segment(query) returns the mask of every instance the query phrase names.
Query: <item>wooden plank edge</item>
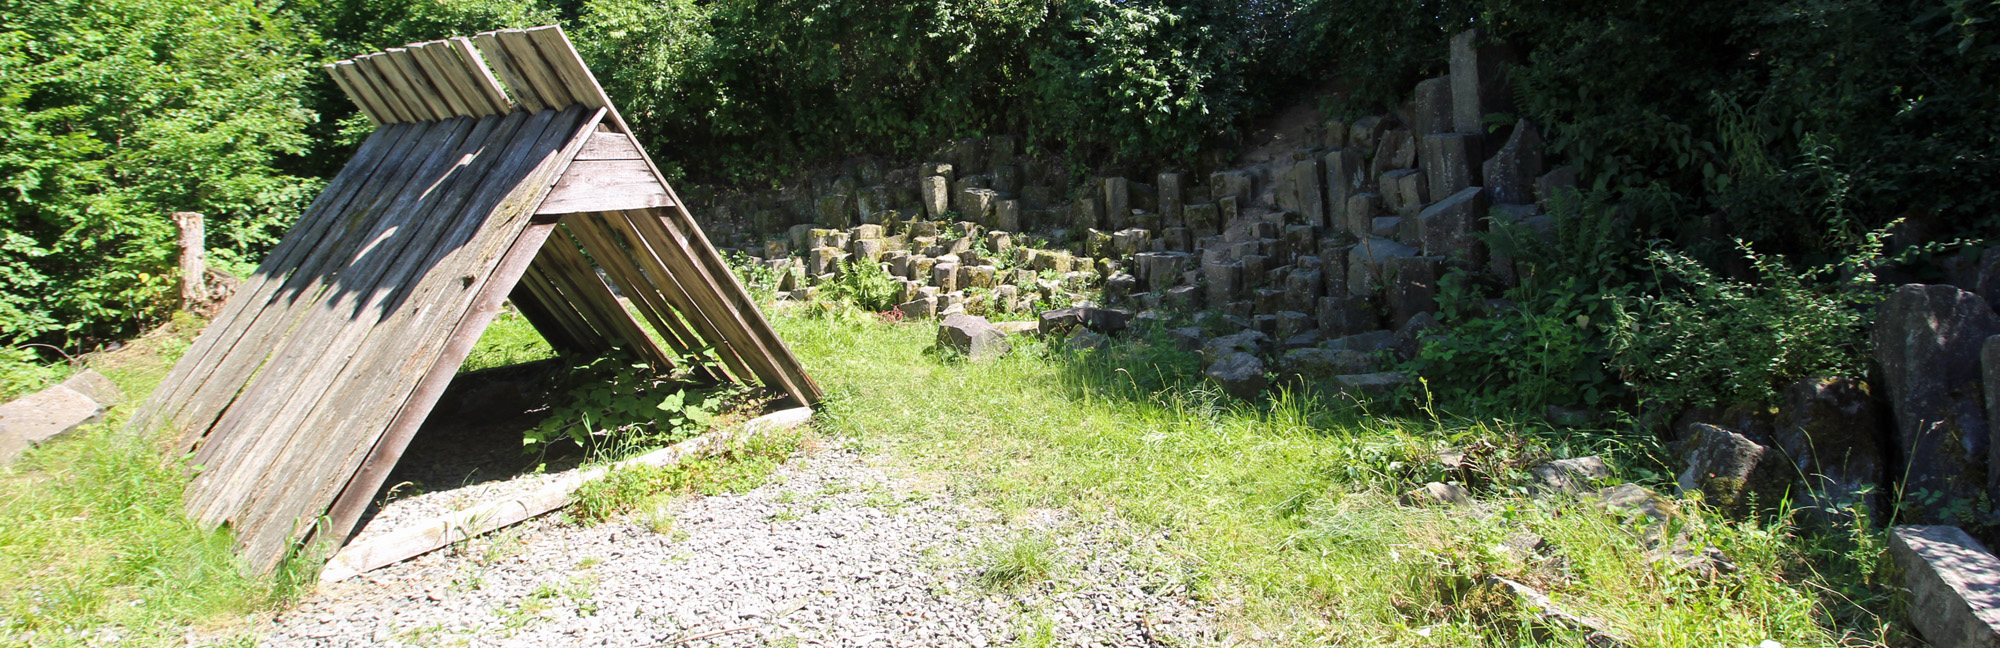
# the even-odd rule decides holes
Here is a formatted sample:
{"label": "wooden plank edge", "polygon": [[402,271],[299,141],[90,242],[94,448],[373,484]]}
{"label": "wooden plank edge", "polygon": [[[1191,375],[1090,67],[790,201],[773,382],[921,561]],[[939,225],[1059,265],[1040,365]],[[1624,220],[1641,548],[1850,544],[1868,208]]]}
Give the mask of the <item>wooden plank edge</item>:
{"label": "wooden plank edge", "polygon": [[573,502],[575,490],[615,469],[639,466],[670,466],[688,458],[719,451],[732,443],[775,432],[795,429],[809,422],[814,412],[811,407],[796,407],[763,415],[732,429],[713,431],[705,435],[606,466],[587,469],[521,496],[488,502],[461,511],[418,522],[409,528],[341,548],[326,564],[320,574],[320,585],[332,584],[440,549],[463,540],[483,535],[559,509]]}

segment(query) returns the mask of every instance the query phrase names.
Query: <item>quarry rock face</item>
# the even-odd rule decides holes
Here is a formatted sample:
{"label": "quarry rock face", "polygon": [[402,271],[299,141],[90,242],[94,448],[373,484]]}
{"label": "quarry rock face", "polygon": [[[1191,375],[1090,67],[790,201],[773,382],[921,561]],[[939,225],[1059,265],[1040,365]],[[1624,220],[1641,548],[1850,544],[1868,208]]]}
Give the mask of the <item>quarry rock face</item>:
{"label": "quarry rock face", "polygon": [[2000,333],[2000,317],[1977,295],[1952,286],[1911,284],[1899,287],[1878,307],[1871,342],[1882,373],[1893,417],[1895,446],[1904,452],[1908,472],[1904,486],[1906,492],[1930,491],[1950,500],[1973,500],[1990,487],[1991,446],[1982,385],[1981,348],[1987,338]]}

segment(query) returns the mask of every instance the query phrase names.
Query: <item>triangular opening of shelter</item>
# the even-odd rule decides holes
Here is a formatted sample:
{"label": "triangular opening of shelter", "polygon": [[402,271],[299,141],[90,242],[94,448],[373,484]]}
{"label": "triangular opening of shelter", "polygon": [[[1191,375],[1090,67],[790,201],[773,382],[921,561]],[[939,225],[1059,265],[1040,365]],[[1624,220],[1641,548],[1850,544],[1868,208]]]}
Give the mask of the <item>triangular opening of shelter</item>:
{"label": "triangular opening of shelter", "polygon": [[821,393],[766,321],[644,151],[558,26],[412,44],[328,65],[325,69],[377,128],[215,319],[129,423],[139,429],[171,428],[199,468],[184,496],[189,517],[206,526],[230,525],[250,568],[269,572],[301,539],[345,539],[482,332],[510,298],[552,344],[581,353],[623,348],[664,367],[695,349],[712,349],[717,361],[707,377],[763,386],[802,406],[816,403]]}

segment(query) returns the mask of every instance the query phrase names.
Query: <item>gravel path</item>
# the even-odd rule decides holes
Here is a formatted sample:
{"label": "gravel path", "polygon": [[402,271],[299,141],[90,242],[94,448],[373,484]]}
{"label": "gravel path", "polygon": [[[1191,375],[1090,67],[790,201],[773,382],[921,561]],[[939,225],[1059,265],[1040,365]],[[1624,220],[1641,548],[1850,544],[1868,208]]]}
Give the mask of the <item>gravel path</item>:
{"label": "gravel path", "polygon": [[327,587],[277,617],[262,646],[457,645],[486,646],[978,646],[1030,644],[1091,646],[1209,645],[1217,643],[1213,605],[1188,596],[1194,576],[1167,554],[1162,539],[1143,536],[1117,520],[1085,520],[1045,509],[1006,519],[990,510],[874,465],[848,449],[825,449],[796,456],[767,485],[745,493],[685,500],[666,510],[592,526],[577,526],[550,515],[485,539]]}

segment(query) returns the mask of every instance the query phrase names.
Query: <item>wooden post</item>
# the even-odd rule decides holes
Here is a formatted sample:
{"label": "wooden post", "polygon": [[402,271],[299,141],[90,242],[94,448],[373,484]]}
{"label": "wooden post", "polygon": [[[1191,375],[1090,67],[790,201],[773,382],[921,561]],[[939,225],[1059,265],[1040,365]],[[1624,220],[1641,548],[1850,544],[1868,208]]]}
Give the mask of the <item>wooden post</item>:
{"label": "wooden post", "polygon": [[208,292],[205,279],[204,217],[198,212],[175,212],[170,216],[180,230],[178,242],[180,250],[179,261],[181,305],[183,309],[200,313],[208,303]]}

